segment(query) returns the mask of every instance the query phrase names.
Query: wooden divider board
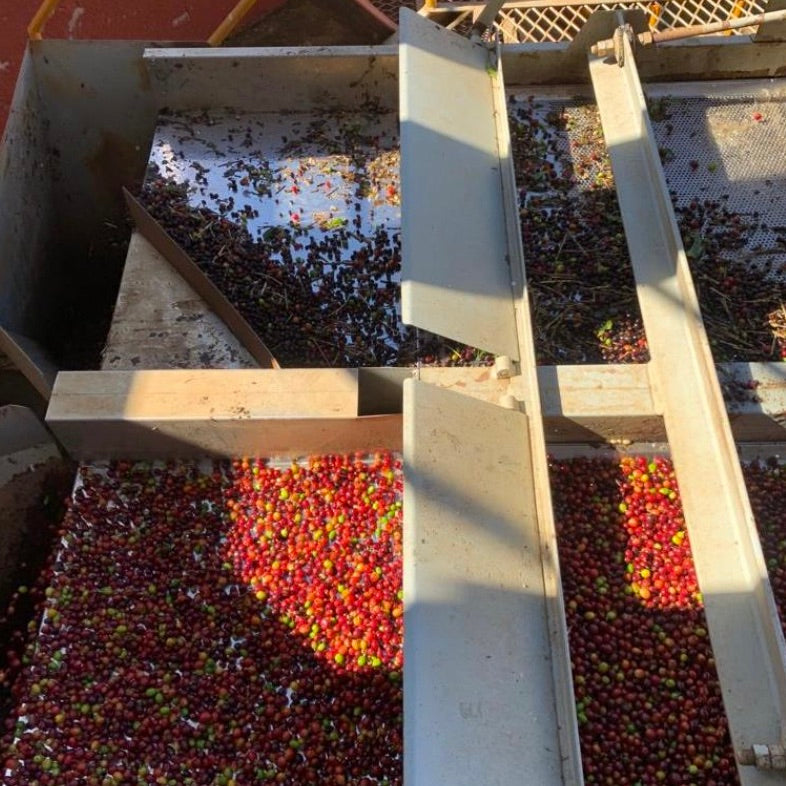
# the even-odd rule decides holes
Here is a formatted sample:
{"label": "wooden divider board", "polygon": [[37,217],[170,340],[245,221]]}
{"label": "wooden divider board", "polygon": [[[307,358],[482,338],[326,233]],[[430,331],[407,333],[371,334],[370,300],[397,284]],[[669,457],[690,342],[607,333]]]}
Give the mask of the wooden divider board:
{"label": "wooden divider board", "polygon": [[221,319],[140,232],[133,230],[110,329],[102,356],[102,369],[109,370],[192,368],[254,368],[259,365]]}
{"label": "wooden divider board", "polygon": [[297,456],[320,453],[398,449],[401,444],[401,419],[398,414],[358,417],[357,370],[191,370],[67,372],[58,375],[46,419],[47,424],[73,457],[81,460],[96,458],[169,458],[211,455],[230,458],[250,455]]}
{"label": "wooden divider board", "polygon": [[[248,451],[245,433],[268,429],[270,421],[283,417],[291,426],[301,417],[311,420],[401,414],[403,381],[418,373],[415,369],[386,368],[339,370],[151,370],[99,372],[62,372],[58,375],[46,421],[67,449],[77,456],[89,449],[89,456],[122,457],[128,448],[151,454],[162,436],[153,429],[165,422],[169,435],[187,435],[183,442],[184,455],[226,453],[239,456]],[[646,364],[635,365],[539,367],[538,373],[546,438],[550,444],[607,441],[621,446],[633,442],[663,442],[666,436],[662,415],[652,398]],[[735,364],[724,367],[728,374],[763,381],[756,392],[761,401],[736,404],[729,420],[737,442],[774,442],[786,440],[786,417],[786,382],[770,364]],[[494,379],[489,368],[424,368],[419,371],[421,381],[494,404],[504,403],[507,396],[520,397],[519,378]],[[169,439],[167,449],[177,456],[177,443]],[[132,429],[134,440],[118,437]]]}

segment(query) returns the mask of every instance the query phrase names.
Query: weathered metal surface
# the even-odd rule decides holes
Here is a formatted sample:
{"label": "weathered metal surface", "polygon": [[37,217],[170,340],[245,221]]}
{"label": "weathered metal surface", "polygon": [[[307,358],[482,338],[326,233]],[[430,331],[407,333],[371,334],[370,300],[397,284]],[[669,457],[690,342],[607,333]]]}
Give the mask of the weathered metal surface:
{"label": "weathered metal surface", "polygon": [[[786,21],[782,20],[777,22],[769,22],[764,24],[759,27],[754,38],[755,42],[774,41],[786,41]],[[767,12],[786,9],[786,0],[769,0],[766,7]]]}
{"label": "weathered metal surface", "polygon": [[[519,352],[502,187],[498,139],[500,131],[495,103],[494,88],[498,76],[486,47],[472,43],[411,12],[402,11],[400,32],[401,50],[400,104],[402,163],[402,317],[404,322],[517,361]],[[461,90],[445,91],[448,84],[461,84]]]}
{"label": "weathered metal surface", "polygon": [[0,347],[8,356],[31,384],[44,399],[49,399],[58,369],[46,352],[38,343],[28,337],[0,327]]}
{"label": "weathered metal surface", "polygon": [[501,401],[504,406],[517,406],[528,414],[531,468],[537,513],[541,560],[552,667],[552,682],[555,698],[555,711],[563,782],[582,786],[583,778],[578,727],[575,721],[577,709],[574,691],[561,572],[557,549],[557,535],[548,464],[544,422],[533,332],[533,322],[521,233],[516,181],[505,87],[501,69],[493,86],[494,113],[498,123],[498,142],[505,228],[508,241],[508,256],[511,266],[520,362],[520,393]]}
{"label": "weathered metal surface", "polygon": [[53,272],[48,265],[52,239],[56,221],[49,168],[47,107],[41,100],[32,55],[27,52],[20,70],[11,111],[0,146],[0,245],[3,254],[0,260],[0,325],[9,330],[25,334],[37,335],[45,324],[48,312],[52,306]]}
{"label": "weathered metal surface", "polygon": [[525,772],[527,781],[543,786],[563,784],[537,518],[526,416],[520,412],[493,406],[410,379],[404,384],[404,587],[405,601],[404,734],[405,744],[404,779],[410,786],[502,784],[517,783]]}
{"label": "weathered metal surface", "polygon": [[[786,697],[783,638],[722,397],[700,316],[699,307],[660,163],[631,47],[626,38],[624,67],[590,57],[590,70],[611,160],[651,355],[649,368],[656,404],[661,407],[673,460],[679,478],[684,513],[690,537],[732,737],[738,756],[755,743],[767,744],[781,739]],[[754,769],[741,766],[739,775],[744,786],[771,782],[771,777]]]}
{"label": "weathered metal surface", "polygon": [[[81,274],[99,258],[106,267],[111,256],[120,271],[124,249],[117,246],[128,238],[122,227],[126,213],[121,187],[135,189],[144,177],[148,143],[155,125],[155,109],[148,76],[141,59],[145,44],[140,42],[47,40],[37,43],[33,49],[37,80],[49,126],[48,151],[52,157],[52,183],[58,210],[59,242],[75,267],[79,264]],[[73,270],[66,273],[73,283]]]}
{"label": "weathered metal surface", "polygon": [[[786,45],[778,42],[752,43],[748,37],[738,36],[706,39],[696,39],[657,48],[644,48],[636,55],[641,77],[644,81],[654,80],[675,81],[786,77]],[[503,46],[503,64],[509,85],[566,85],[587,83],[588,77],[586,59],[581,52],[577,53],[568,43],[551,44],[515,44]]]}
{"label": "weathered metal surface", "polygon": [[190,48],[169,49],[161,48],[146,50],[144,59],[159,106],[175,110],[197,110],[209,107],[230,107],[234,109],[259,112],[312,111],[316,109],[354,109],[371,95],[379,100],[383,108],[394,110],[397,106],[397,83],[398,65],[395,48],[390,46],[368,47],[353,46],[304,48],[288,47],[212,49]]}
{"label": "weathered metal surface", "polygon": [[46,443],[54,444],[51,435],[30,409],[24,406],[8,405],[0,407],[0,452],[6,454],[13,453]]}

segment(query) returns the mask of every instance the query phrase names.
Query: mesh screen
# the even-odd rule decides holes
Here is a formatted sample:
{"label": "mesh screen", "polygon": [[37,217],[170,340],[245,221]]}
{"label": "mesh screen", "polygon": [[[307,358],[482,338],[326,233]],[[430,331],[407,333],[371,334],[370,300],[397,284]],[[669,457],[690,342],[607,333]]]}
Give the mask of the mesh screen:
{"label": "mesh screen", "polygon": [[762,100],[753,96],[670,98],[651,104],[651,114],[667,180],[678,209],[695,200],[721,202],[730,214],[741,217],[745,224],[744,246],[727,251],[738,260],[746,261],[751,272],[762,274],[773,280],[786,281],[786,162],[784,158],[786,119],[786,100]]}
{"label": "mesh screen", "polygon": [[[643,2],[579,3],[564,0],[552,3],[549,7],[530,7],[504,8],[498,18],[498,27],[505,43],[526,42],[552,42],[572,40],[594,11],[639,8],[647,13],[651,29],[662,30],[725,20],[764,12],[767,0],[680,0],[676,2]],[[411,5],[412,1],[400,2],[393,0],[374,0],[375,4],[394,18],[400,5]],[[749,34],[753,31],[749,28],[744,28],[730,33]],[[450,4],[441,0],[440,5]]]}

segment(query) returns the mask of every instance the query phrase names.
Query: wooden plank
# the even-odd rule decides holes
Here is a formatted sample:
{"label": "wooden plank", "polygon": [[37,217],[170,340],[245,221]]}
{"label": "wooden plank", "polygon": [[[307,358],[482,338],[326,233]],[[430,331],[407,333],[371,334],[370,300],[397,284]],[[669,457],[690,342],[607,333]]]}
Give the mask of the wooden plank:
{"label": "wooden plank", "polygon": [[315,453],[401,448],[401,415],[358,417],[357,370],[171,370],[128,372],[62,372],[58,377],[45,421],[72,457],[82,460],[94,458],[170,458],[208,455],[230,457],[247,455],[298,456]]}
{"label": "wooden plank", "polygon": [[208,304],[211,308],[223,321],[261,367],[279,368],[279,364],[262,340],[234,306],[200,269],[184,250],[169,236],[165,230],[142,205],[127,190],[122,189],[132,217],[139,230],[144,236]]}
{"label": "wooden plank", "polygon": [[[504,210],[495,90],[499,77],[490,64],[489,51],[404,8],[400,15],[401,65],[400,88],[402,221],[402,317],[404,322],[514,360],[519,359],[508,236]],[[446,86],[460,84],[462,89],[446,90]]]}
{"label": "wooden plank", "polygon": [[[117,414],[127,403],[132,388],[145,393],[134,398],[133,407],[144,406],[141,412],[133,413],[154,421],[179,415],[197,420],[233,416],[247,411],[247,420],[313,415],[324,416],[332,398],[335,416],[398,414],[402,411],[403,380],[418,374],[424,382],[494,404],[505,404],[509,397],[525,401],[522,378],[494,379],[491,367],[472,368],[379,368],[344,370],[303,369],[274,372],[267,370],[176,370],[124,372],[63,372],[58,376],[57,397],[48,416],[62,419],[71,415],[86,423],[104,420],[107,412]],[[537,369],[546,438],[549,443],[594,442],[649,442],[665,440],[664,420],[651,395],[647,364],[631,365],[541,367]],[[736,441],[784,441],[786,384],[780,364],[728,364],[722,367],[725,378],[737,380],[744,386],[755,380],[759,383],[747,399],[730,405],[730,420]],[[220,407],[213,406],[216,397],[220,398]],[[324,391],[319,397],[312,391]]]}
{"label": "wooden plank", "polygon": [[130,419],[121,417],[96,422],[87,416],[83,419],[49,419],[47,423],[73,459],[82,461],[117,458],[144,460],[204,457],[233,458],[248,456],[292,458],[333,453],[369,452],[401,449],[401,415],[387,415],[351,418],[229,419],[213,421],[201,419],[158,420],[153,418]]}
{"label": "wooden plank", "polygon": [[123,274],[102,361],[102,369],[109,370],[184,368],[254,368],[258,365],[241,343],[229,330],[224,322],[170,264],[137,230],[131,236]]}
{"label": "wooden plank", "polygon": [[404,779],[408,786],[510,784],[525,781],[542,786],[563,784],[549,635],[527,417],[519,411],[494,406],[414,380],[404,382],[404,589],[405,603],[404,714]]}
{"label": "wooden plank", "polygon": [[47,420],[91,419],[95,421],[119,419],[180,419],[213,421],[242,419],[307,418],[339,418],[356,417],[358,410],[357,371],[353,369],[240,370],[166,370],[79,372],[63,372],[58,375],[47,414]]}

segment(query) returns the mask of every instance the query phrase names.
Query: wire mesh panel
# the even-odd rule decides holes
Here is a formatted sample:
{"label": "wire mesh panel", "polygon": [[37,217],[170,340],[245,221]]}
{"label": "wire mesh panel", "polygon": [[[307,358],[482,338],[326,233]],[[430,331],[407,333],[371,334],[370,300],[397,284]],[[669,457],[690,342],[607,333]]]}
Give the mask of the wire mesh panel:
{"label": "wire mesh panel", "polygon": [[[532,7],[504,8],[500,15],[499,26],[506,42],[539,42],[572,40],[593,12],[597,10],[613,10],[623,8],[639,8],[648,14],[649,23],[651,30],[662,30],[731,19],[765,11],[766,0],[683,0],[679,2],[625,2],[621,3],[567,4],[556,3],[549,7]],[[750,33],[750,28],[733,31],[737,33]]]}
{"label": "wire mesh panel", "polygon": [[[575,0],[564,0],[546,5],[536,0],[530,3],[519,2],[513,7],[504,7],[496,21],[505,43],[526,42],[552,42],[572,40],[594,11],[641,8],[647,15],[651,30],[661,30],[727,20],[764,12],[767,0],[686,0],[655,2],[598,2],[582,3]],[[742,28],[728,33],[751,34],[752,28]],[[438,4],[443,8],[450,5],[448,1]]]}

